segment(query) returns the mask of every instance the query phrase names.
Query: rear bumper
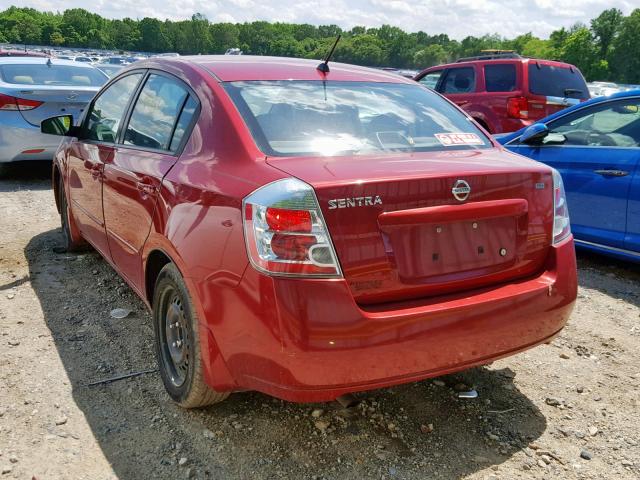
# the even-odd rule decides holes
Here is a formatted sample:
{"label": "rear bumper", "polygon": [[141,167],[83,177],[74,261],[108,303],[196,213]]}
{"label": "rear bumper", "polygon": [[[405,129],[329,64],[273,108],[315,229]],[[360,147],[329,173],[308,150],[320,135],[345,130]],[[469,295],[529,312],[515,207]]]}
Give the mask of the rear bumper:
{"label": "rear bumper", "polygon": [[0,116],[0,163],[30,160],[52,160],[62,139],[62,137],[52,135],[42,134],[39,128],[30,124],[23,119],[19,112],[3,112]]}
{"label": "rear bumper", "polygon": [[365,309],[356,305],[345,280],[298,280],[267,277],[249,268],[238,287],[223,289],[202,283],[198,288],[206,321],[203,330],[213,333],[223,361],[235,384],[220,384],[212,373],[207,380],[214,388],[257,390],[286,400],[304,402],[331,400],[342,394],[384,387],[440,375],[491,362],[549,340],[563,328],[571,312],[577,293],[576,265],[573,239],[552,248],[545,270],[537,276],[490,288],[418,301],[389,304]]}

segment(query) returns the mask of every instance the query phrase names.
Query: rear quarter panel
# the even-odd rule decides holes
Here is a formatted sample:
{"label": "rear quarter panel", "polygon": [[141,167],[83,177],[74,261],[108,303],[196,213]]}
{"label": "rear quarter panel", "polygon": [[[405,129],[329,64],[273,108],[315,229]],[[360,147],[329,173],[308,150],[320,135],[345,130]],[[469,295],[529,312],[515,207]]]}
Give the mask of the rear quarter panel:
{"label": "rear quarter panel", "polygon": [[235,384],[226,367],[229,345],[233,345],[233,338],[243,334],[243,321],[224,311],[225,297],[240,281],[248,264],[244,240],[242,217],[242,199],[260,186],[284,177],[283,173],[265,163],[262,155],[257,151],[249,134],[223,89],[208,72],[195,69],[188,73],[187,81],[200,98],[201,112],[184,151],[176,164],[163,179],[151,231],[144,248],[143,265],[154,250],[162,251],[176,264],[187,284],[200,320],[200,335],[206,380],[209,384],[219,390],[235,389]]}

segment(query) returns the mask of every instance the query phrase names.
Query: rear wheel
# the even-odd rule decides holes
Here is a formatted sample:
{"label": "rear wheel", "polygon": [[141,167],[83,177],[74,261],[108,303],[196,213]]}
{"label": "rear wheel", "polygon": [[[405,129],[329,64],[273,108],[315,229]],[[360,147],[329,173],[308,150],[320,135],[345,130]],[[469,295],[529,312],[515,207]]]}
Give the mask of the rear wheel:
{"label": "rear wheel", "polygon": [[492,132],[487,123],[484,121],[480,119],[476,118],[473,119],[482,126],[488,133],[492,134]]}
{"label": "rear wheel", "polygon": [[63,241],[62,249],[69,252],[80,251],[86,249],[87,245],[77,231],[71,224],[71,219],[63,180],[60,178],[58,185],[58,202],[60,209],[61,226]]}
{"label": "rear wheel", "polygon": [[184,408],[196,408],[219,402],[228,397],[228,392],[218,392],[212,389],[205,383],[198,332],[198,317],[182,277],[174,264],[168,263],[160,272],[156,281],[153,302],[153,317],[156,351],[160,372],[165,388],[173,400]]}

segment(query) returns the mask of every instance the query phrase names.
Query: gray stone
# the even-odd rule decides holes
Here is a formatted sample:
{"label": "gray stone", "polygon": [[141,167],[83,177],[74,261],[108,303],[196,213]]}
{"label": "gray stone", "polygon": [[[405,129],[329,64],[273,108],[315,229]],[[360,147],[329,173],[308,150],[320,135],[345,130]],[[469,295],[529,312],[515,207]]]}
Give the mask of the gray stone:
{"label": "gray stone", "polygon": [[586,460],[591,460],[592,458],[592,454],[588,451],[583,449],[580,454],[580,457]]}

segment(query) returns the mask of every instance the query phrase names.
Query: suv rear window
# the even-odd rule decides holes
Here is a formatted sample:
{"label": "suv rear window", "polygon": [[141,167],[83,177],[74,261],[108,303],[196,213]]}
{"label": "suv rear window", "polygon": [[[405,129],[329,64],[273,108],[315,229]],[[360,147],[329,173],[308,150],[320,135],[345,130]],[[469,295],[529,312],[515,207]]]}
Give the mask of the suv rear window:
{"label": "suv rear window", "polygon": [[529,76],[529,92],[533,94],[554,97],[581,99],[589,98],[588,88],[583,77],[576,68],[563,67],[550,65],[540,64],[534,63],[529,64],[528,70]]}
{"label": "suv rear window", "polygon": [[368,153],[428,151],[435,150],[489,148],[491,144],[486,136],[464,115],[440,96],[417,84],[364,82],[278,81],[245,81],[224,83],[225,87],[247,124],[258,147],[267,155],[286,156],[318,155],[331,156]]}
{"label": "suv rear window", "polygon": [[96,87],[101,86],[109,79],[106,75],[94,68],[90,67],[78,67],[67,65],[51,65],[43,64],[7,64],[0,66],[0,76],[4,82],[12,84],[25,85],[73,86],[83,87]]}
{"label": "suv rear window", "polygon": [[510,92],[516,90],[516,68],[514,64],[498,64],[496,65],[484,65],[486,92]]}

